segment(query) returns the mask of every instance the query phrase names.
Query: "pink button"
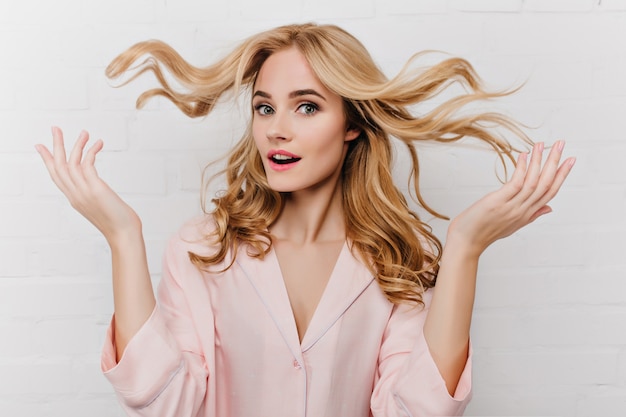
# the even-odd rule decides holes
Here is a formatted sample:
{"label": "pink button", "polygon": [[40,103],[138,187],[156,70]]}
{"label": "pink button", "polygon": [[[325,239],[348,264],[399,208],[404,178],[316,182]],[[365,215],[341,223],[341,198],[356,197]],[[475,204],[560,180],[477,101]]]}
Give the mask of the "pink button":
{"label": "pink button", "polygon": [[301,369],[301,366],[297,359],[294,359],[293,364],[294,368],[298,370]]}

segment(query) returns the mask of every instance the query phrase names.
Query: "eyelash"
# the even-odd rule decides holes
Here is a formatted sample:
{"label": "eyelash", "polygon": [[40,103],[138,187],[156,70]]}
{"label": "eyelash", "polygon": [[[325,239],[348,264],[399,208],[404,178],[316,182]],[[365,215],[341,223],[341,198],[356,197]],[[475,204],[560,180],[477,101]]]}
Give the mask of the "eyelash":
{"label": "eyelash", "polygon": [[[316,113],[319,109],[319,105],[318,107],[315,103],[309,102],[305,102],[300,104],[299,104],[297,108],[299,110],[304,107],[308,106],[312,108],[312,111],[309,113],[301,113],[306,116],[311,116]],[[273,113],[262,113],[263,108],[264,109],[270,109],[274,111],[269,105],[265,104],[259,104],[255,106],[254,107],[255,112],[261,116],[266,116],[271,114]]]}
{"label": "eyelash", "polygon": [[[255,106],[254,107],[255,112],[262,116],[264,116],[269,115],[266,113],[261,113],[262,109],[266,108],[271,109],[271,108],[269,105],[265,104],[259,104]],[[273,112],[273,109],[272,110]]]}
{"label": "eyelash", "polygon": [[306,106],[310,106],[312,108],[312,112],[310,113],[303,113],[304,115],[309,116],[310,116],[316,113],[319,109],[319,107],[314,103],[310,102],[307,102],[303,103],[298,106],[298,110]]}

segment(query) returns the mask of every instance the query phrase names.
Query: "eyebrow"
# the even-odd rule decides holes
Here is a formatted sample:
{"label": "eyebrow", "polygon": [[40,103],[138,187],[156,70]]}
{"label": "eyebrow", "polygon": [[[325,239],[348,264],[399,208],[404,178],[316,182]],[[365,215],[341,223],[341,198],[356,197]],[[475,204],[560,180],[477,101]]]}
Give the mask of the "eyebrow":
{"label": "eyebrow", "polygon": [[[326,98],[315,90],[313,89],[300,89],[302,90],[297,90],[290,92],[288,98],[294,98],[302,96],[311,95],[317,96],[326,101]],[[266,98],[271,99],[272,96],[268,93],[260,90],[258,90],[253,94],[253,98],[254,97],[258,96]]]}

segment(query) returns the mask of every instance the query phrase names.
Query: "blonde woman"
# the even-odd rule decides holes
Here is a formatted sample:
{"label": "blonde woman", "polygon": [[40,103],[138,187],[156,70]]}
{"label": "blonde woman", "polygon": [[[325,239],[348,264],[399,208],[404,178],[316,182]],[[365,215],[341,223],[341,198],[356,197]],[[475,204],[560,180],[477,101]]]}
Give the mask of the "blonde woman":
{"label": "blonde woman", "polygon": [[[139,43],[115,59],[106,70],[109,77],[119,76],[144,55],[152,56],[139,68],[156,73],[162,87],[141,94],[138,105],[155,96],[165,96],[190,117],[207,115],[225,93],[247,91],[252,115],[248,130],[230,154],[225,172],[227,186],[204,217],[188,222],[168,244],[156,303],[148,271],[140,218],[98,176],[93,164],[103,145],[99,140],[85,152],[88,134],[82,133],[67,159],[60,129],[53,127],[53,152],[37,147],[54,181],[76,209],[100,230],[111,246],[115,311],[102,358],[103,369],[129,416],[327,417],[461,416],[471,396],[471,353],[469,335],[479,255],[491,244],[550,212],[549,205],[573,166],[573,157],[560,162],[564,142],[557,141],[542,164],[543,144],[535,144],[531,156],[521,152],[509,181],[462,212],[450,223],[445,248],[411,209],[391,178],[391,135],[404,143],[413,163],[412,181],[417,202],[430,211],[419,193],[416,141],[452,142],[470,135],[494,148],[502,158],[513,158],[513,147],[483,126],[495,124],[521,136],[514,123],[495,113],[461,116],[456,112],[469,102],[497,96],[483,91],[469,63],[453,57],[417,74],[408,68],[392,79],[385,78],[358,40],[336,26],[307,24],[281,27],[250,37],[223,59],[205,69],[191,66],[166,44],[154,41]],[[416,118],[407,107],[429,100],[452,82],[462,82],[470,91]],[[177,92],[166,83],[164,69],[187,89]]]}

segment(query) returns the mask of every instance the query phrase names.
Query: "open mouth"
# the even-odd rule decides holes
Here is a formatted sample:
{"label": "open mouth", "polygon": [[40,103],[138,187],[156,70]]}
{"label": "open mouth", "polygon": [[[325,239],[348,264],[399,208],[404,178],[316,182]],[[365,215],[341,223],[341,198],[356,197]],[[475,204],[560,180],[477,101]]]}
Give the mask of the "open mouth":
{"label": "open mouth", "polygon": [[270,160],[273,162],[280,165],[284,165],[292,163],[294,163],[300,160],[301,158],[291,156],[282,154],[276,154],[272,156],[271,155]]}

